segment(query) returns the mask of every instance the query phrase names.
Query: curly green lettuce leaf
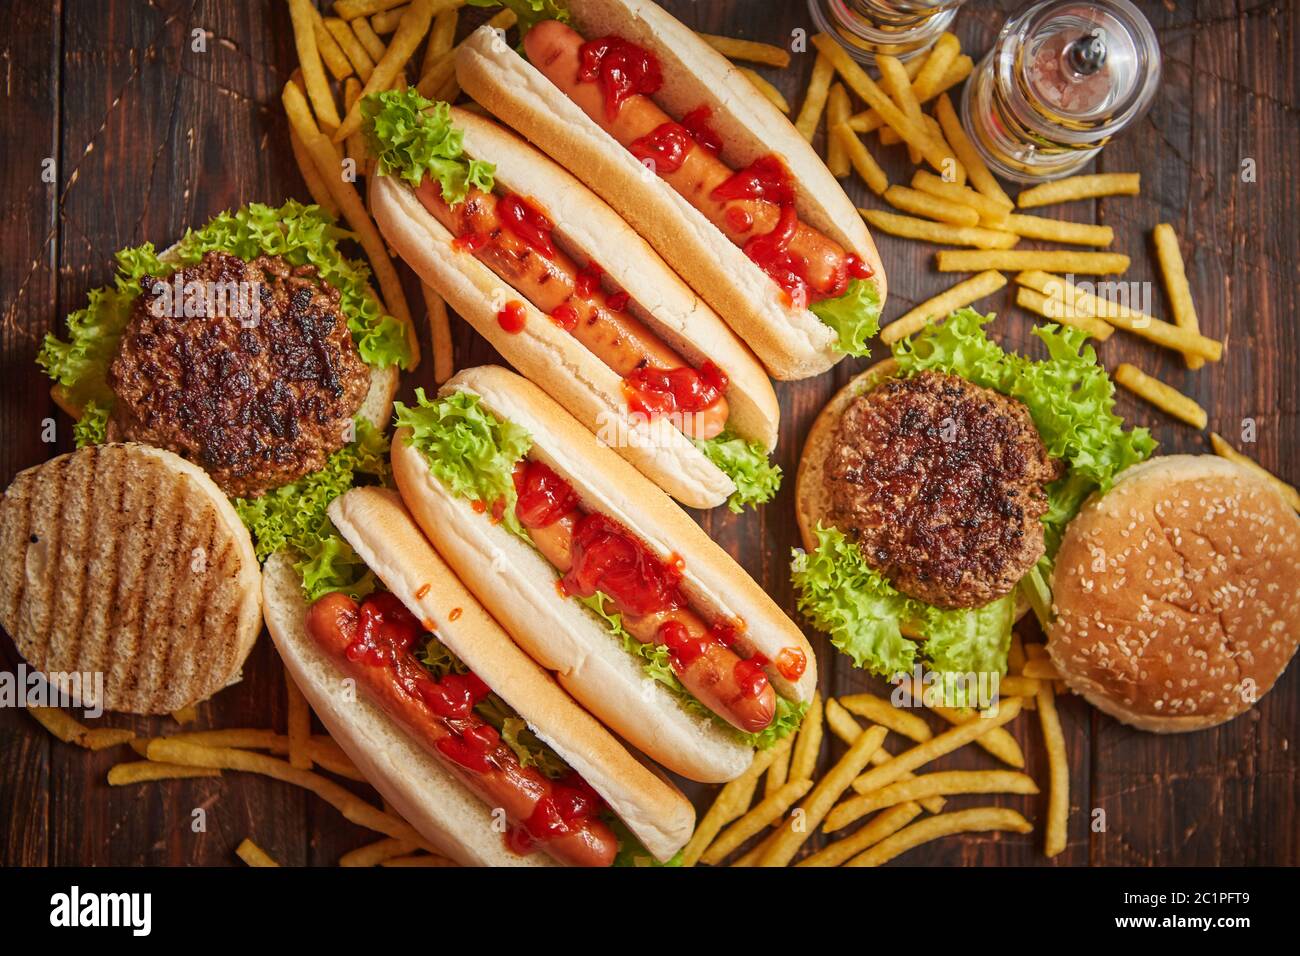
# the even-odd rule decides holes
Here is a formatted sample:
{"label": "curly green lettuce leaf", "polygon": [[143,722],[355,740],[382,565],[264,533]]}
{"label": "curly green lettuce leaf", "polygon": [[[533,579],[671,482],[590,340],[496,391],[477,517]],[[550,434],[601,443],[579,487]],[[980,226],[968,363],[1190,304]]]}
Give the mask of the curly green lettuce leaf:
{"label": "curly green lettuce leaf", "polygon": [[439,183],[443,200],[453,205],[463,202],[471,187],[490,192],[493,188],[495,168],[493,164],[465,156],[463,150],[463,131],[451,123],[449,103],[429,101],[413,88],[368,94],[362,101],[363,129],[382,175],[396,175],[418,187],[427,175]]}
{"label": "curly green lettuce leaf", "polygon": [[80,448],[90,445],[103,444],[107,439],[107,429],[108,409],[100,405],[97,401],[92,399],[86,402],[82,410],[82,416],[73,426],[73,433],[76,446]]}
{"label": "curly green lettuce leaf", "polygon": [[522,38],[533,26],[540,22],[553,19],[567,24],[570,20],[570,14],[562,0],[467,0],[468,5],[479,7],[493,7],[502,6],[513,11],[517,17],[517,25]]}
{"label": "curly green lettuce leaf", "polygon": [[[945,674],[974,676],[1005,673],[1015,615],[1015,597],[1014,591],[984,606],[970,609],[942,609],[911,601],[915,624],[924,636],[923,651],[932,670]],[[949,702],[954,706],[965,706],[968,702],[965,698],[967,687],[959,683],[952,688],[957,697]]]}
{"label": "curly green lettuce leaf", "polygon": [[813,302],[808,308],[838,335],[833,347],[837,351],[851,356],[866,357],[871,353],[866,343],[878,333],[881,304],[878,289],[874,281],[867,279],[853,279],[844,294],[836,298]]}
{"label": "curly green lettuce leaf", "polygon": [[321,469],[258,497],[233,500],[234,506],[253,537],[258,559],[263,562],[271,554],[285,548],[293,557],[309,604],[328,592],[343,591],[358,598],[374,590],[375,576],[328,519],[327,507],[333,499],[358,483],[382,483],[388,476],[386,435],[363,419],[356,420],[356,439],[331,455]]}
{"label": "curly green lettuce leaf", "polygon": [[610,812],[601,818],[612,830],[618,842],[618,852],[613,863],[615,867],[682,867],[683,851],[680,851],[667,861],[661,862],[653,856],[620,818]]}
{"label": "curly green lettuce leaf", "polygon": [[525,540],[529,540],[515,513],[516,490],[513,481],[513,469],[531,448],[532,439],[526,429],[513,422],[496,417],[481,404],[479,396],[466,392],[453,392],[443,398],[427,399],[423,389],[416,389],[416,405],[395,404],[395,425],[411,429],[408,443],[421,452],[434,476],[454,495],[493,508],[503,504],[501,519],[505,527]]}
{"label": "curly green lettuce leaf", "polygon": [[930,368],[955,374],[1019,400],[1026,406],[1051,456],[1066,461],[1072,474],[1084,476],[1105,491],[1120,471],[1149,457],[1156,445],[1146,428],[1125,429],[1123,420],[1114,413],[1115,388],[1082,330],[1047,323],[1032,330],[1047,347],[1048,359],[1036,360],[1007,352],[987,337],[982,327],[993,319],[968,308],[953,313],[944,322],[928,326],[914,338],[896,343],[892,350],[904,375]]}
{"label": "curly green lettuce leaf", "polygon": [[736,488],[728,499],[728,507],[734,513],[742,513],[745,505],[756,506],[770,501],[779,489],[782,473],[781,468],[770,461],[767,452],[759,442],[745,440],[727,428],[712,439],[696,439],[694,443],[714,465],[731,479]]}
{"label": "curly green lettuce leaf", "polygon": [[807,703],[792,702],[780,695],[776,695],[776,714],[768,727],[757,733],[746,733],[734,727],[704,705],[682,685],[672,668],[669,650],[664,645],[639,641],[623,627],[621,614],[605,606],[612,599],[598,590],[590,597],[576,599],[602,619],[612,636],[621,643],[626,651],[641,660],[646,673],[667,688],[689,714],[708,719],[727,730],[740,742],[757,749],[768,749],[797,729],[807,709]]}

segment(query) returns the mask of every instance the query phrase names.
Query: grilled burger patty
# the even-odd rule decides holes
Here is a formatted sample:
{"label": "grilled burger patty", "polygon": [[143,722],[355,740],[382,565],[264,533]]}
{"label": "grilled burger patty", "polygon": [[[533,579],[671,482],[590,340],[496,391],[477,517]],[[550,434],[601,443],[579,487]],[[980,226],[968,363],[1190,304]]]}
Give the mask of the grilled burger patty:
{"label": "grilled burger patty", "polygon": [[908,378],[894,378],[854,400],[842,416],[825,472],[832,524],[857,541],[867,561],[903,593],[942,608],[980,607],[1008,593],[1045,551],[1041,517],[1048,507],[1043,485],[1061,476],[1061,462],[1049,458],[1027,409],[1018,401],[945,372],[923,371]]}
{"label": "grilled burger patty", "polygon": [[[171,450],[203,466],[226,493],[238,497],[256,496],[321,468],[330,454],[348,442],[352,420],[367,394],[370,376],[340,311],[340,292],[317,278],[314,266],[293,267],[280,257],[262,256],[248,263],[223,252],[209,252],[197,263],[146,287],[135,303],[107,381],[118,398],[109,421],[109,440],[134,440]],[[197,301],[188,290],[203,290],[206,298]]]}

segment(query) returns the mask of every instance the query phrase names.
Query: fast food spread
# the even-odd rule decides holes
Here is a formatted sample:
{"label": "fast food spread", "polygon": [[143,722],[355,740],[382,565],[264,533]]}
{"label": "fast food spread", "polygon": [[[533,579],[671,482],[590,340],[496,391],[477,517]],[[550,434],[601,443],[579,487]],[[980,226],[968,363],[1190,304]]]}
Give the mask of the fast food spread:
{"label": "fast food spread", "polygon": [[[92,290],[34,355],[77,446],[20,471],[0,499],[0,622],[26,666],[47,676],[52,696],[29,710],[59,742],[121,753],[107,786],[225,784],[247,772],[306,789],[376,836],[339,859],[342,866],[878,866],[960,833],[1031,840],[1053,859],[1071,845],[1071,725],[1091,708],[1137,732],[1205,732],[1251,710],[1282,681],[1300,635],[1300,492],[1212,431],[1207,454],[1160,454],[1150,429],[1124,420],[1116,385],[1197,431],[1216,416],[1183,390],[1106,351],[1127,338],[1173,352],[1189,374],[1210,375],[1233,360],[1224,324],[1196,310],[1178,236],[1167,222],[1151,232],[1172,321],[1094,281],[1130,269],[1112,228],[1023,213],[1067,201],[1141,195],[1139,173],[1070,175],[1007,195],[952,101],[976,64],[948,31],[917,57],[864,59],[823,31],[801,47],[697,33],[650,0],[421,0],[287,0],[295,60],[280,76],[285,142],[312,202],[247,203],[188,230],[160,251],[148,240],[116,252],[113,284]],[[240,682],[265,624],[287,705],[286,727],[220,725],[221,696]],[[891,238],[942,245],[934,269],[967,275],[926,299],[878,253],[867,224]],[[832,374],[836,391],[822,408],[779,399],[774,384]],[[803,102],[792,105],[769,79],[805,55],[811,69]],[[278,867],[276,847],[254,831],[230,850],[246,866]],[[95,709],[172,719],[142,733],[72,715]],[[1003,290],[1033,323],[1023,337],[981,304]],[[907,158],[911,179],[892,184],[865,136]],[[433,351],[425,365],[406,292],[419,286]],[[495,360],[457,370],[455,356],[472,333],[487,341]],[[797,452],[797,475],[783,486],[777,440]],[[728,529],[754,527],[761,552],[736,547]],[[791,515],[800,540],[782,542],[775,515]]]}

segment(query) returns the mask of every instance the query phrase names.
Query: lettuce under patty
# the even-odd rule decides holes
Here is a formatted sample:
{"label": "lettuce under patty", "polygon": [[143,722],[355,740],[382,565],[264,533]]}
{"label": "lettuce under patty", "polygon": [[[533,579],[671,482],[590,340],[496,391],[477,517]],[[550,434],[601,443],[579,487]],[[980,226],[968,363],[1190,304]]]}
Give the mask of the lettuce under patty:
{"label": "lettuce under patty", "polygon": [[714,465],[731,479],[736,488],[726,502],[733,513],[742,513],[745,505],[756,506],[770,501],[779,489],[782,473],[780,467],[772,463],[761,443],[747,440],[737,435],[728,428],[712,439],[695,439],[694,443]]}
{"label": "lettuce under patty", "polygon": [[[516,491],[513,480],[514,467],[531,449],[532,438],[524,427],[499,418],[483,406],[478,395],[459,391],[432,400],[417,388],[415,405],[396,404],[396,424],[411,429],[408,443],[422,454],[432,473],[454,496],[482,504],[485,510],[499,515],[503,525],[531,544],[531,539],[515,514]],[[746,744],[766,749],[796,729],[807,707],[777,695],[777,713],[772,723],[759,734],[746,734],[732,727],[690,694],[673,673],[667,649],[652,642],[639,642],[623,628],[620,615],[604,607],[609,598],[598,592],[590,598],[576,598],[603,621],[613,637],[642,662],[645,673],[669,689],[686,711],[718,721]]]}
{"label": "lettuce under patty", "polygon": [[875,282],[869,279],[853,279],[840,297],[810,303],[809,309],[838,335],[833,350],[855,357],[868,357],[871,353],[866,343],[878,333],[881,304],[878,289]]}
{"label": "lettuce under patty", "polygon": [[[1127,429],[1114,411],[1114,387],[1081,330],[1049,324],[1033,330],[1047,348],[1048,358],[1036,360],[1008,353],[987,337],[982,327],[994,318],[965,308],[892,348],[902,376],[928,369],[954,374],[1019,400],[1026,406],[1048,452],[1066,464],[1067,474],[1046,488],[1049,508],[1043,519],[1047,554],[1026,579],[1031,588],[1026,595],[1041,618],[1051,599],[1045,584],[1064,529],[1090,493],[1109,488],[1118,472],[1149,457],[1156,445],[1146,428]],[[861,668],[888,678],[913,670],[919,654],[934,671],[956,674],[1004,673],[1014,615],[1014,592],[978,609],[940,609],[901,594],[867,561],[858,547],[835,528],[816,528],[817,547],[810,553],[796,548],[790,565],[800,610]],[[923,639],[918,645],[907,634]]]}
{"label": "lettuce under patty", "polygon": [[371,151],[377,158],[380,175],[395,175],[418,187],[427,175],[439,183],[443,200],[455,206],[465,199],[471,186],[488,193],[493,189],[495,168],[492,163],[467,157],[463,152],[463,131],[451,123],[449,103],[429,101],[413,88],[368,94],[362,101],[363,128]]}
{"label": "lettuce under patty", "polygon": [[320,278],[340,291],[340,306],[362,359],[370,366],[411,368],[412,356],[404,325],[392,316],[384,314],[369,287],[370,269],[362,262],[344,257],[337,244],[350,235],[324,209],[290,200],[278,208],[256,203],[216,216],[199,230],[190,230],[162,260],[151,242],[116,253],[117,273],[112,286],[90,290],[87,306],[68,315],[66,340],[47,334],[36,361],[56,383],[66,404],[94,417],[75,433],[79,444],[102,440],[102,422],[116,401],[106,375],[130,316],[132,307],[148,277],[165,279],[180,268],[196,263],[209,251],[223,251],[248,262],[260,255],[281,256],[292,265],[314,265]]}

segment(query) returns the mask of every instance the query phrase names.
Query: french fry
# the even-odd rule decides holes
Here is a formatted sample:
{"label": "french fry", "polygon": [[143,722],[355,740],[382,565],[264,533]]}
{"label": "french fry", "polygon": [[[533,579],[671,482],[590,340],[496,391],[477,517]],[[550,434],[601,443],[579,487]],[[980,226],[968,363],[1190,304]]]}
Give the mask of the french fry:
{"label": "french fry", "polygon": [[816,48],[830,60],[848,87],[880,114],[884,122],[895,130],[903,140],[917,148],[926,161],[938,171],[943,173],[945,159],[950,159],[945,149],[930,136],[926,128],[909,120],[885,93],[832,37],[819,33],[811,39]]}
{"label": "french fry", "polygon": [[391,838],[385,838],[344,854],[338,861],[339,867],[366,867],[377,866],[386,860],[410,854],[415,848],[414,844]]}
{"label": "french fry", "polygon": [[844,142],[840,137],[830,134],[836,125],[846,122],[850,113],[849,97],[842,83],[836,82],[831,85],[826,110],[827,129],[828,131],[826,164],[832,175],[838,178],[848,177],[852,170]]}
{"label": "french fry", "polygon": [[459,14],[456,9],[441,11],[434,17],[427,42],[419,76],[424,76],[436,60],[451,51],[454,46]]}
{"label": "french fry", "polygon": [[813,786],[812,781],[805,779],[788,782],[775,793],[767,797],[723,832],[705,852],[700,861],[709,866],[717,865],[744,843],[783,817],[792,804],[803,797]]}
{"label": "french fry", "polygon": [[1088,314],[1081,314],[1072,306],[1060,300],[1045,295],[1033,289],[1022,286],[1017,289],[1016,305],[1056,322],[1082,329],[1099,341],[1104,341],[1113,334],[1114,328],[1107,323]]}
{"label": "french fry", "polygon": [[1204,429],[1208,423],[1208,415],[1205,409],[1192,399],[1158,379],[1145,373],[1129,363],[1121,363],[1114,369],[1113,377],[1120,385],[1176,418],[1198,429]]}
{"label": "french fry", "polygon": [[[795,865],[799,867],[836,867],[904,827],[921,813],[921,807],[915,802],[907,802],[890,808],[852,835],[835,841]],[[831,827],[824,828],[829,832]]]}
{"label": "french fry", "polygon": [[966,171],[971,186],[983,195],[1008,208],[1012,207],[1012,202],[997,182],[966,135],[949,97],[946,93],[939,96],[935,109],[935,115],[948,142]]}
{"label": "french fry", "polygon": [[[269,729],[246,728],[238,729],[190,732],[152,739],[175,741],[203,746],[261,750],[267,750],[276,754],[287,755],[289,751],[289,739],[287,735],[280,735]],[[323,736],[311,736],[304,745],[308,757],[323,770],[360,782],[364,781],[364,777],[338,745],[331,738]],[[143,756],[147,755],[147,747],[151,740],[144,740],[143,746],[134,748]]]}
{"label": "french fry", "polygon": [[1050,858],[1065,850],[1068,836],[1067,829],[1069,809],[1069,773],[1064,736],[1057,711],[1054,694],[1051,682],[1045,681],[1040,685],[1037,697],[1037,708],[1048,758],[1049,772],[1049,791],[1045,845],[1045,855]]}
{"label": "french fry", "polygon": [[1062,278],[1034,268],[1015,276],[1017,282],[1070,304],[1077,314],[1088,314],[1102,319],[1116,327],[1133,333],[1165,348],[1186,353],[1190,352],[1216,362],[1222,358],[1223,348],[1222,343],[1137,311],[1120,304],[1084,291]]}
{"label": "french fry", "polygon": [[936,253],[936,264],[939,271],[973,272],[994,269],[1009,271],[1036,270],[1071,272],[1085,274],[1121,274],[1129,268],[1130,260],[1127,255],[1117,253],[1085,252],[1066,250],[1052,250],[1044,251],[1003,249],[999,250],[942,250]]}
{"label": "french fry", "polygon": [[868,693],[839,697],[839,703],[847,710],[916,742],[927,740],[934,735],[924,719],[895,706],[887,700]]}
{"label": "french fry", "polygon": [[[400,23],[401,16],[405,13],[408,4],[403,0],[403,4],[371,15],[369,19],[370,27],[376,34],[385,35],[393,32]],[[456,12],[452,10],[443,12]]]}
{"label": "french fry", "polygon": [[287,697],[289,756],[289,764],[299,770],[311,770],[312,762],[307,752],[307,743],[311,735],[311,713],[305,697],[286,668],[284,675]]}
{"label": "french fry", "polygon": [[[1036,695],[1038,687],[1038,680],[1012,673],[1002,678],[999,685],[999,693],[1004,696],[1019,697],[1031,697]],[[1022,670],[1025,662],[1023,647],[1019,648],[1020,657],[1016,659],[1014,654],[1009,654],[1009,668],[1016,670]],[[1017,645],[1013,643],[1013,649]]]}
{"label": "french fry", "polygon": [[1138,195],[1140,191],[1140,173],[1107,173],[1075,176],[1044,183],[1022,191],[1016,199],[1019,208],[1031,208],[1071,201],[1117,195]]}
{"label": "french fry", "polygon": [[1027,645],[1026,651],[1031,657],[1026,662],[1022,672],[1022,676],[1037,679],[1041,681],[1047,681],[1061,679],[1060,674],[1045,653],[1039,653],[1043,650],[1041,645]]}
{"label": "french fry", "polygon": [[346,20],[373,15],[405,4],[408,0],[336,0],[333,7],[336,14]]}
{"label": "french fry", "polygon": [[883,198],[897,209],[938,221],[961,226],[976,226],[979,221],[979,214],[974,208],[903,186],[893,185],[886,192]]}
{"label": "french fry", "polygon": [[764,796],[770,796],[786,784],[788,778],[791,749],[787,747],[772,763],[767,771],[764,787]]}
{"label": "french fry", "polygon": [[815,135],[827,100],[830,83],[834,75],[834,69],[830,61],[824,55],[819,53],[815,61],[803,103],[794,124],[805,140],[811,142]]}
{"label": "french fry", "polygon": [[[431,64],[427,64],[416,86],[417,91],[426,98],[437,99],[439,95],[454,79],[454,69],[455,53],[461,44],[456,44],[453,48],[438,58]],[[485,25],[496,29],[505,30],[513,26],[517,18],[513,10],[505,9],[493,16]]]}
{"label": "french fry", "polygon": [[888,325],[880,333],[882,342],[890,345],[919,331],[932,320],[944,318],[956,310],[989,296],[1006,285],[1006,277],[995,270],[988,270],[956,284],[937,296],[923,302]]}
{"label": "french fry", "polygon": [[314,32],[320,56],[325,65],[336,80],[342,80],[351,75],[353,71],[353,65],[349,59],[317,9],[312,5],[311,10]]}
{"label": "french fry", "polygon": [[[1023,769],[1026,765],[1024,755],[1016,739],[1004,728],[995,728],[976,739],[974,743],[1004,763],[1018,769]],[[952,725],[960,725],[979,718],[977,712],[970,708],[952,708],[935,705],[929,708],[937,715]],[[999,689],[1003,697],[1012,696]]]}
{"label": "french fry", "polygon": [[1009,219],[1009,208],[967,186],[960,185],[955,182],[949,182],[927,170],[919,169],[914,174],[911,184],[912,188],[951,202],[969,206],[977,212],[980,222],[993,228],[1001,228]]}
{"label": "french fry", "polygon": [[[322,180],[356,235],[356,239],[366,253],[389,312],[405,326],[412,355],[412,365],[418,363],[418,344],[403,290],[385,244],[354,188],[342,179],[340,172],[342,159],[336,145],[316,127],[299,88],[291,82],[284,87],[282,99],[291,124],[298,134],[321,175]],[[413,7],[423,0],[413,0]],[[379,73],[377,67],[372,82]]]}
{"label": "french fry", "polygon": [[[930,132],[906,70],[897,58],[886,55],[877,56],[877,64],[881,73],[881,84],[906,117],[918,127]],[[921,156],[915,145],[909,144],[908,149],[910,161],[914,164],[921,162]]]}
{"label": "french fry", "polygon": [[306,91],[315,112],[316,121],[328,132],[333,132],[339,125],[340,121],[336,105],[324,72],[316,39],[313,13],[314,8],[309,0],[288,0],[295,43]]}
{"label": "french fry", "polygon": [[249,838],[245,838],[236,849],[236,856],[248,866],[256,868],[279,868],[279,864]]}
{"label": "french fry", "polygon": [[[345,145],[345,155],[353,161],[359,171],[364,169],[368,159],[368,153],[363,132],[359,130],[347,138]],[[361,82],[355,77],[349,77],[344,83],[344,104],[346,109],[351,109],[360,97],[361,89]]]}
{"label": "french fry", "polygon": [[349,60],[362,82],[368,81],[374,69],[374,62],[370,55],[346,21],[339,18],[325,18],[324,23],[326,30],[330,33]]}
{"label": "french fry", "polygon": [[384,41],[378,36],[365,18],[355,18],[349,24],[359,44],[366,50],[367,54],[373,61],[377,62],[383,58],[386,48]]}
{"label": "french fry", "polygon": [[[1199,334],[1198,317],[1192,300],[1184,262],[1176,236],[1171,225],[1162,222],[1154,228],[1153,237],[1158,262],[1170,304],[1175,324],[1186,331]],[[1193,370],[1203,367],[1205,359],[1195,355],[1185,355],[1186,366]]]}
{"label": "french fry", "polygon": [[803,829],[798,831],[793,825],[783,825],[767,850],[758,861],[759,866],[787,866],[808,837],[821,823],[830,809],[870,760],[871,754],[878,750],[887,732],[885,727],[873,726],[860,734],[855,742],[826,775],[822,777],[801,805]]}
{"label": "french fry", "polygon": [[747,61],[784,69],[790,65],[790,54],[785,48],[769,44],[722,36],[701,33],[697,35],[714,49],[727,58]]}
{"label": "french fry", "polygon": [[781,92],[765,78],[752,69],[745,67],[738,67],[739,71],[744,75],[759,92],[783,113],[788,115],[791,110],[789,103]]}
{"label": "french fry", "polygon": [[1027,833],[1032,832],[1032,825],[1014,810],[994,807],[980,807],[933,816],[907,826],[847,862],[845,866],[864,867],[878,866],[917,846],[941,837],[963,832],[983,832],[997,830]]}
{"label": "french fry", "polygon": [[1217,433],[1211,432],[1210,439],[1213,450],[1219,456],[1243,466],[1271,484],[1295,511],[1300,511],[1300,490],[1285,482],[1250,458],[1236,450]]}
{"label": "french fry", "polygon": [[[362,96],[389,89],[397,78],[421,41],[428,32],[432,21],[434,0],[412,0],[390,42],[377,62],[375,68],[365,86]],[[346,116],[332,140],[337,143],[360,127],[362,119],[358,103]]]}
{"label": "french fry", "polygon": [[[948,69],[938,87],[931,91],[918,89],[917,82],[913,80],[913,90],[919,101],[923,104],[963,81],[973,71],[973,62],[970,56],[960,55]],[[879,114],[874,109],[868,109],[851,116],[849,122],[854,131],[860,133],[868,133],[885,126]],[[910,61],[909,67],[916,61]]]}
{"label": "french fry", "polygon": [[883,194],[889,187],[889,182],[883,170],[871,155],[857,134],[845,123],[839,123],[829,132],[842,143],[854,169],[872,191],[879,195]]}
{"label": "french fry", "polygon": [[454,357],[449,315],[445,301],[437,292],[425,283],[421,283],[422,294],[425,301],[433,348],[434,374],[435,382],[440,385],[447,381],[454,373]]}
{"label": "french fry", "polygon": [[861,733],[863,729],[846,709],[834,698],[828,698],[825,705],[825,716],[827,725],[835,736],[850,747]]}
{"label": "french fry", "polygon": [[[1005,253],[987,250],[1008,250],[1018,242],[1018,237],[1013,234],[976,226],[955,226],[878,210],[858,209],[864,218],[873,226],[892,235],[939,244],[975,246],[980,251],[974,255],[996,255]],[[991,264],[986,266],[980,266],[980,270],[1005,268],[1009,267]],[[978,271],[974,269],[944,269],[940,265],[940,271]],[[944,250],[936,255],[942,256],[953,250]]]}
{"label": "french fry", "polygon": [[46,730],[63,742],[73,744],[94,751],[111,748],[132,741],[135,736],[134,732],[126,729],[100,728],[88,728],[59,708],[34,706],[25,708]]}
{"label": "french fry", "polygon": [[172,719],[179,725],[183,725],[194,722],[197,718],[197,705],[191,704],[174,711],[171,715]]}
{"label": "french fry", "polygon": [[793,745],[789,775],[788,780],[811,779],[814,774],[823,736],[824,706],[820,692],[816,692],[800,726],[797,739]]}
{"label": "french fry", "polygon": [[823,827],[824,832],[832,832],[851,824],[867,814],[903,803],[913,802],[931,796],[982,793],[1038,794],[1039,790],[1033,779],[1026,774],[1012,771],[980,771],[949,771],[930,773],[899,781],[871,794],[855,796],[839,804],[828,814]]}
{"label": "french fry", "polygon": [[747,809],[753,797],[758,781],[783,750],[788,753],[793,740],[787,736],[774,747],[758,752],[748,768],[739,776],[722,787],[710,808],[698,823],[694,833],[682,851],[682,867],[693,867],[724,826],[741,816]]}
{"label": "french fry", "polygon": [[937,90],[949,68],[953,65],[961,51],[960,42],[956,36],[949,32],[944,32],[935,43],[924,63],[913,79],[912,94],[918,102],[924,102],[936,95],[932,90]]}
{"label": "french fry", "polygon": [[1003,228],[1025,238],[1068,244],[1101,247],[1109,247],[1115,238],[1111,226],[1077,223],[1030,215],[1012,214],[1007,217],[1007,223]]}
{"label": "french fry", "polygon": [[314,203],[337,219],[339,215],[339,208],[325,184],[320,173],[293,126],[289,130],[290,145],[297,165]]}
{"label": "french fry", "polygon": [[116,764],[109,770],[107,781],[110,786],[123,786],[138,783],[172,779],[219,777],[222,772],[218,769],[193,767],[142,760]]}
{"label": "french fry", "polygon": [[771,833],[758,844],[730,864],[731,867],[754,867],[759,865],[759,861],[771,846],[781,831],[777,830]]}
{"label": "french fry", "polygon": [[860,794],[866,794],[897,781],[903,773],[914,771],[920,767],[977,739],[984,734],[1011,721],[1020,713],[1022,705],[1018,699],[1000,702],[996,715],[982,715],[977,719],[954,727],[896,756],[887,763],[874,767],[853,781],[853,789]]}
{"label": "french fry", "polygon": [[416,831],[403,821],[382,811],[339,785],[313,772],[293,768],[287,762],[265,755],[237,749],[208,747],[171,739],[155,739],[149,743],[148,754],[150,760],[255,773],[266,776],[307,789],[340,811],[346,819],[368,829],[424,847],[425,843]]}
{"label": "french fry", "polygon": [[[1008,667],[1009,675],[1019,675],[1025,661],[1024,645],[1019,633],[1013,632],[1008,654]],[[1000,683],[1000,693],[1004,693],[1010,696],[1021,696],[1007,689],[1007,683],[1008,677],[1003,677]],[[1036,694],[1036,686],[1032,692]],[[1016,676],[1014,679],[1019,680]]]}

